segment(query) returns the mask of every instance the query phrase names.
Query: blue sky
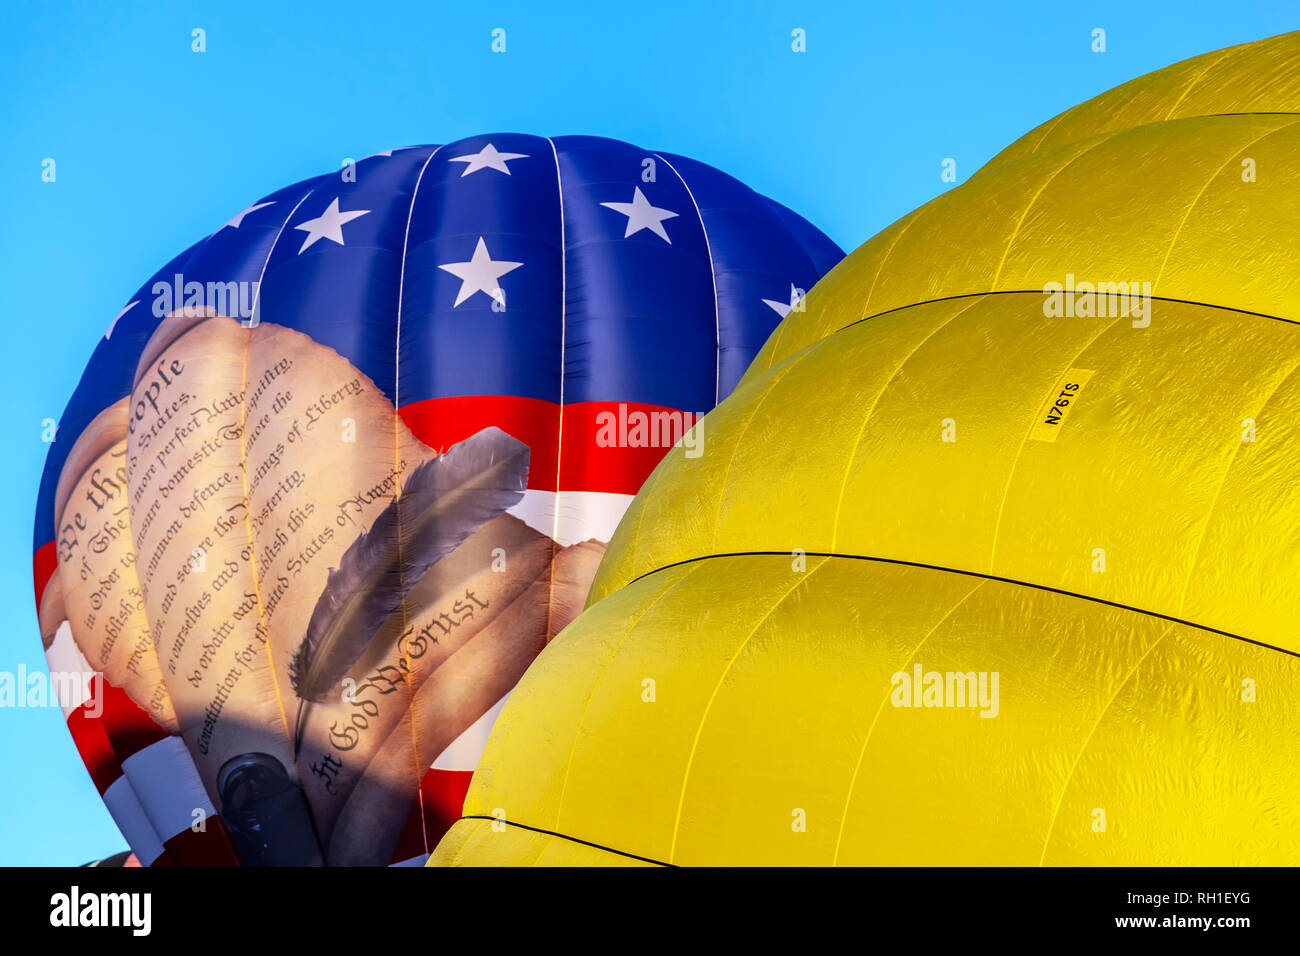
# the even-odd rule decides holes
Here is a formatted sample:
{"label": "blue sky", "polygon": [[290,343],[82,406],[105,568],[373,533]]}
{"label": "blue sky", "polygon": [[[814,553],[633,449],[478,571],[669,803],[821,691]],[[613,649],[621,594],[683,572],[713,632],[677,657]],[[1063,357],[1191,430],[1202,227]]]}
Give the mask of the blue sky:
{"label": "blue sky", "polygon": [[[796,209],[849,250],[945,188],[939,164],[952,156],[960,182],[1010,141],[1069,106],[1146,72],[1198,53],[1295,29],[1300,13],[1290,2],[1047,3],[743,2],[660,0],[656,3],[492,2],[145,3],[34,3],[14,0],[0,35],[0,184],[0,263],[13,305],[4,329],[12,383],[6,417],[13,444],[0,479],[0,590],[10,618],[0,633],[0,672],[45,667],[31,597],[32,508],[45,455],[40,423],[58,417],[97,339],[137,286],[174,255],[267,192],[380,150],[498,131],[603,135],[701,158]],[[125,848],[70,742],[60,710],[0,709],[0,864],[78,864]],[[1089,50],[1094,27],[1107,30],[1107,53]],[[491,30],[506,29],[506,53],[491,52]],[[190,51],[194,28],[206,30],[207,53]],[[806,31],[807,53],[790,51],[794,28]],[[55,183],[40,179],[47,156],[58,164]]]}

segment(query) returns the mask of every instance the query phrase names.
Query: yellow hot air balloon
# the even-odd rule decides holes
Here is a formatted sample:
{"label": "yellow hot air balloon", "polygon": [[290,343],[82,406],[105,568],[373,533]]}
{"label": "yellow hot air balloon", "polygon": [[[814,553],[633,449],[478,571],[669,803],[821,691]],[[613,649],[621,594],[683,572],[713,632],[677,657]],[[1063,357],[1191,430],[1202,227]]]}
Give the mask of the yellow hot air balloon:
{"label": "yellow hot air balloon", "polygon": [[459,822],[438,847],[431,864],[1300,864],[1294,743],[1300,720],[1300,232],[1300,33],[1208,54],[1128,83],[1035,129],[964,184],[894,224],[846,258],[775,331],[733,396],[703,420],[703,456],[670,455],[642,489],[611,542],[585,613],[536,661],[497,722]]}

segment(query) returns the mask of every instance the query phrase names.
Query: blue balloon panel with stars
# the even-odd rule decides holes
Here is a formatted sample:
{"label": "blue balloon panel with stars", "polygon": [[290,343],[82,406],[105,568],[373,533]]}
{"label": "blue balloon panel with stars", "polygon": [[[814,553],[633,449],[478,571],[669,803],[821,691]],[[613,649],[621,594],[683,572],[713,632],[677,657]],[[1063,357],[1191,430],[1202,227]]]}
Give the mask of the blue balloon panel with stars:
{"label": "blue balloon panel with stars", "polygon": [[44,472],[36,525],[37,548],[54,539],[53,494],[68,449],[96,414],[129,394],[141,351],[174,299],[158,292],[192,283],[236,283],[253,290],[249,322],[270,322],[299,330],[344,356],[403,409],[477,396],[498,403],[539,402],[558,407],[619,402],[705,413],[729,393],[780,319],[844,254],[806,220],[718,170],[688,158],[599,137],[490,134],[439,146],[415,146],[388,151],[265,196],[164,266],[132,296],[97,348],[66,411]]}

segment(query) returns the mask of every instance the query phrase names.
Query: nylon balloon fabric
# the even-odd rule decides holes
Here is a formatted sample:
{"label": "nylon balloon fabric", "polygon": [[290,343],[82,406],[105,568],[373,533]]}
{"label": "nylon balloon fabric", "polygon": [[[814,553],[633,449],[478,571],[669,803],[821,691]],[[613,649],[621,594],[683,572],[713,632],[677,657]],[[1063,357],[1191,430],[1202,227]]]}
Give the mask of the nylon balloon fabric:
{"label": "nylon balloon fabric", "polygon": [[646,482],[609,545],[584,614],[534,663],[497,723],[464,809],[430,864],[897,865],[1297,865],[1300,857],[1292,741],[1300,727],[1300,296],[1300,170],[1300,33],[1201,56],[1134,81],[1043,124],[964,183],[895,223],[847,257],[776,330],[733,395],[705,419],[702,455],[665,461]]}
{"label": "nylon balloon fabric", "polygon": [[492,724],[528,663],[579,612],[615,524],[648,474],[666,454],[696,454],[699,418],[732,390],[774,327],[843,253],[803,218],[704,163],[608,139],[492,134],[448,144],[391,150],[261,198],[162,268],[132,296],[98,345],[62,418],[37,497],[34,570],[41,629],[51,670],[75,684],[62,700],[72,736],[108,808],[143,865],[374,865],[421,862],[455,819]]}

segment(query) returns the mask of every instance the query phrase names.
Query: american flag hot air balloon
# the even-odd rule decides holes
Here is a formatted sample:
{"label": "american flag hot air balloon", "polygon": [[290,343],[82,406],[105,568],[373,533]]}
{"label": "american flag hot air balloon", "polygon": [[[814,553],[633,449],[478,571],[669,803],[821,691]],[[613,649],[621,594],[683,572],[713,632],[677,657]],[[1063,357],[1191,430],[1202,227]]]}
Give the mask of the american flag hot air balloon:
{"label": "american flag hot air balloon", "polygon": [[608,139],[501,134],[389,151],[261,198],[163,267],[131,297],[99,343],[59,425],[37,500],[34,571],[42,632],[52,673],[93,676],[62,700],[75,744],[135,855],[146,864],[383,864],[422,859],[459,813],[468,779],[501,704],[532,659],[581,607],[597,563],[631,496],[665,454],[697,455],[704,437],[692,424],[730,392],[773,328],[843,253],[807,221],[706,164]]}

